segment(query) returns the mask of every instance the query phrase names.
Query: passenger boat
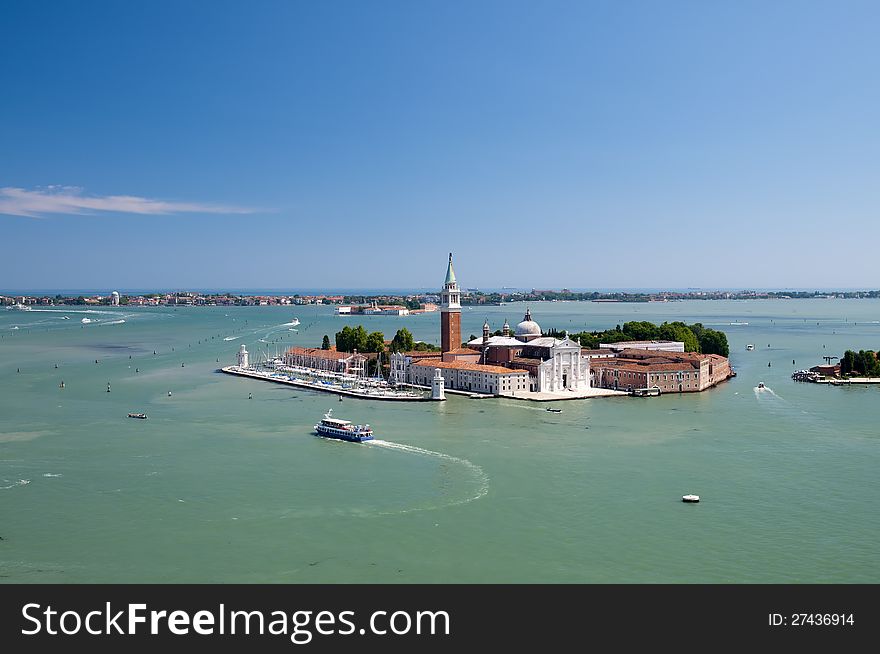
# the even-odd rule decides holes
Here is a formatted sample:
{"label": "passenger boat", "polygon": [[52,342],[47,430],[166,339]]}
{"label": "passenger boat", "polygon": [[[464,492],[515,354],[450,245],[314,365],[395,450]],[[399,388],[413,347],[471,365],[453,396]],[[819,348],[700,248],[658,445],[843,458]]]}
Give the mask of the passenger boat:
{"label": "passenger boat", "polygon": [[131,418],[143,419],[147,419],[147,415],[144,413],[128,413],[128,417]]}
{"label": "passenger boat", "polygon": [[369,425],[354,425],[350,421],[334,418],[332,416],[332,409],[329,409],[319,424],[315,425],[316,432],[321,436],[353,442],[362,442],[373,439],[373,432]]}

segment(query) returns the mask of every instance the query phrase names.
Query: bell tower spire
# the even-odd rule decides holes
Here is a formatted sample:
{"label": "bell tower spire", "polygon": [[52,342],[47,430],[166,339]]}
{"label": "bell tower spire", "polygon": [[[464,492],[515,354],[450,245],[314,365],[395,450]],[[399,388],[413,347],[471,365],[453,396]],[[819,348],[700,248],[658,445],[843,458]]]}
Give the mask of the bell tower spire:
{"label": "bell tower spire", "polygon": [[452,253],[450,253],[444,286],[441,292],[441,351],[446,352],[461,347],[460,315],[461,311],[460,290],[454,272],[452,260]]}

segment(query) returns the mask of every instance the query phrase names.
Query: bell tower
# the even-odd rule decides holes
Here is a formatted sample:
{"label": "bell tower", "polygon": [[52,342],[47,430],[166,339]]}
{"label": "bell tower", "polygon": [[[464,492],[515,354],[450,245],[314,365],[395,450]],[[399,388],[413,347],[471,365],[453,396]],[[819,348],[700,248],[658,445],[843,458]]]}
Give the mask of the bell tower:
{"label": "bell tower", "polygon": [[460,323],[461,317],[460,290],[455,277],[452,260],[452,253],[450,253],[445,282],[441,295],[441,352],[446,352],[461,347],[461,330]]}

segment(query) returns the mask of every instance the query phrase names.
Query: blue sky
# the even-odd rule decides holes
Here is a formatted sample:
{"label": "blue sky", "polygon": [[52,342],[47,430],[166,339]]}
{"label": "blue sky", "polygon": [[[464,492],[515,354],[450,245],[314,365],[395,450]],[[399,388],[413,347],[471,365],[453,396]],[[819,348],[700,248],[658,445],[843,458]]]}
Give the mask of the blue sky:
{"label": "blue sky", "polygon": [[880,4],[873,2],[292,2],[48,2],[4,1],[0,43],[0,288],[296,288],[433,287],[442,284],[447,252],[454,251],[459,280],[469,287],[880,287],[880,76]]}

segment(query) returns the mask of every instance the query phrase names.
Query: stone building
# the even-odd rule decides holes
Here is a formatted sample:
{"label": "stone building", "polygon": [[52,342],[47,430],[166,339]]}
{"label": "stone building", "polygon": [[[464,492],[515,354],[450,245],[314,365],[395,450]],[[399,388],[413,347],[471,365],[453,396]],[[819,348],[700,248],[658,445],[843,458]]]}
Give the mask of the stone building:
{"label": "stone building", "polygon": [[729,378],[732,374],[728,359],[719,355],[707,354],[630,349],[619,352],[615,358],[595,358],[591,363],[594,386],[617,390],[629,390],[645,388],[659,388],[661,392],[696,392],[701,391]]}

